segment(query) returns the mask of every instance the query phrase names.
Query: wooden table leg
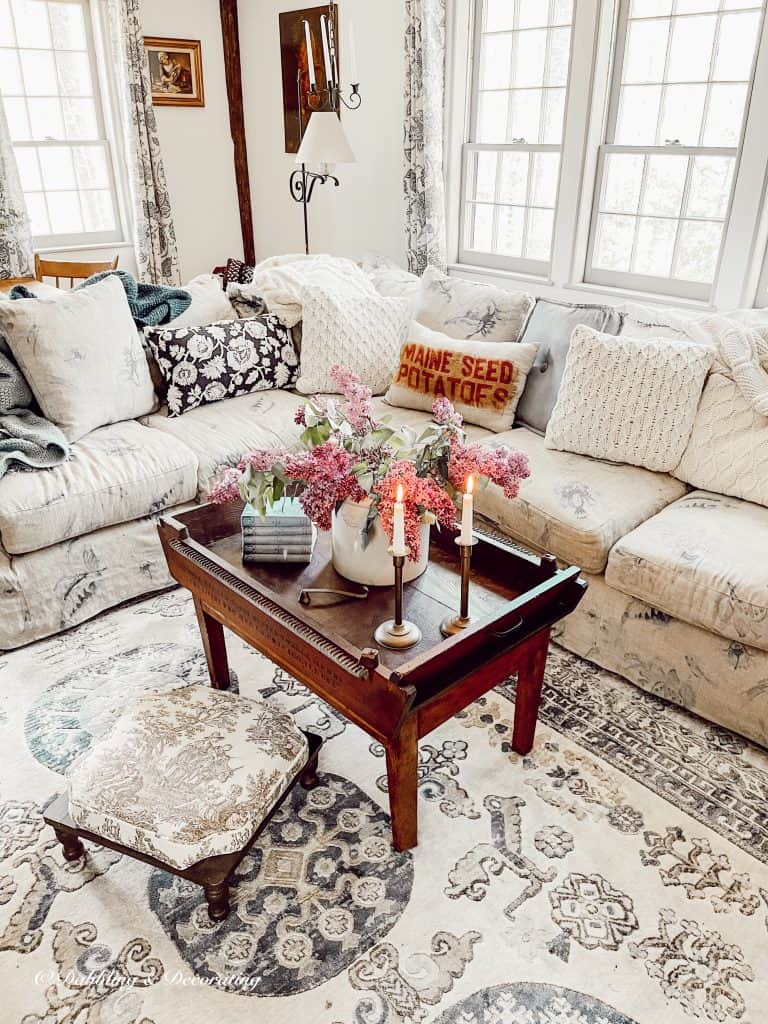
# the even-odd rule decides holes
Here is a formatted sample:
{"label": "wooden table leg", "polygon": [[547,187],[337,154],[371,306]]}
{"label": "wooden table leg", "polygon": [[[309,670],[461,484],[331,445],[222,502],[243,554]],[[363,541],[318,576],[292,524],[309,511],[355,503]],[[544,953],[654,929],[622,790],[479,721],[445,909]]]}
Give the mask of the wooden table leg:
{"label": "wooden table leg", "polygon": [[195,597],[194,604],[207,662],[211,685],[214,689],[225,690],[229,689],[230,677],[223,625],[206,612],[201,601]]}
{"label": "wooden table leg", "polygon": [[549,630],[536,642],[527,655],[518,673],[512,746],[515,752],[522,755],[529,753],[533,746],[549,644]]}
{"label": "wooden table leg", "polygon": [[391,822],[394,848],[398,851],[404,851],[417,846],[417,833],[418,743],[418,717],[412,713],[404,721],[397,736],[392,739],[386,749],[386,759]]}

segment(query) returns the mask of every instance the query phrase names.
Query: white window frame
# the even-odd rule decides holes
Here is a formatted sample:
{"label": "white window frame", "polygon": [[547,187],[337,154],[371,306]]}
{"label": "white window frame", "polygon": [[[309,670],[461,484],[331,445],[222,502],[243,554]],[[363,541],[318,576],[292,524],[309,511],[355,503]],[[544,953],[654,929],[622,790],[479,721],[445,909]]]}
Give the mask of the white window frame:
{"label": "white window frame", "polygon": [[[96,147],[104,152],[108,178],[108,188],[112,205],[115,227],[113,231],[62,233],[33,236],[33,245],[36,251],[45,251],[98,248],[105,245],[124,244],[125,232],[122,214],[122,205],[118,191],[114,159],[114,150],[107,132],[104,105],[103,78],[99,71],[93,25],[92,0],[56,0],[56,2],[73,4],[82,8],[96,117],[98,138],[90,140],[54,139],[12,141],[13,148],[80,147]],[[45,198],[45,188],[41,193]],[[12,48],[19,52],[19,47]]]}
{"label": "white window frame", "polygon": [[587,277],[588,255],[593,234],[593,202],[599,187],[600,150],[605,143],[614,74],[614,55],[617,49],[621,0],[578,0],[574,11],[564,129],[550,266],[544,273],[520,272],[474,251],[462,251],[464,176],[474,77],[474,0],[454,0],[448,7],[448,59],[445,162],[448,221],[449,272],[476,280],[488,279],[508,287],[527,287],[539,295],[567,301],[619,302],[625,300],[702,310],[768,305],[768,137],[763,113],[768,107],[768,14],[764,13],[758,43],[716,274],[707,298],[681,295],[679,289],[659,291],[658,280],[623,274],[621,284],[599,283]]}

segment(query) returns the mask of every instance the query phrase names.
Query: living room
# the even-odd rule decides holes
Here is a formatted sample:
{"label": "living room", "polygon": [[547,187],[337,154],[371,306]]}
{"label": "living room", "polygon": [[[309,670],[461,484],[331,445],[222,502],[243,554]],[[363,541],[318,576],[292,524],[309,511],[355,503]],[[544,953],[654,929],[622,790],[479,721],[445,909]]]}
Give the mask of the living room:
{"label": "living room", "polygon": [[768,208],[768,26],[759,0],[273,0],[0,0],[0,974],[3,1021],[31,1024],[163,1024],[176,1020],[405,1024],[761,1024],[768,1001]]}

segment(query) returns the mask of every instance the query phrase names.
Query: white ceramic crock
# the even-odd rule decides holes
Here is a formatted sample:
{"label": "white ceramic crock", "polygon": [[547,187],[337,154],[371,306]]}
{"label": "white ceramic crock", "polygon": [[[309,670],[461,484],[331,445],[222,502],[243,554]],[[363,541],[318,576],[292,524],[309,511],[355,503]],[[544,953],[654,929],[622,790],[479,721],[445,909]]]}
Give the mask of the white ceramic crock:
{"label": "white ceramic crock", "polygon": [[[389,551],[390,541],[377,520],[369,533],[367,546],[363,546],[362,529],[365,523],[370,502],[360,503],[345,501],[333,515],[332,532],[333,566],[340,575],[354,582],[371,586],[390,586],[394,584],[394,571],[392,557]],[[406,582],[416,579],[426,570],[429,556],[430,523],[422,523],[420,559],[416,562],[406,560],[403,575]]]}

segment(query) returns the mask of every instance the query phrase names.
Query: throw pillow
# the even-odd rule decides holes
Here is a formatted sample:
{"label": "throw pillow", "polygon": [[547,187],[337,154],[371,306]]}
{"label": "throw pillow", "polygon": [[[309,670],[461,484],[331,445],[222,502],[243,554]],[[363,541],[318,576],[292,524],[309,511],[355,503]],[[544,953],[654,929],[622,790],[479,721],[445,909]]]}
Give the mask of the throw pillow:
{"label": "throw pillow", "polygon": [[230,257],[227,262],[224,276],[225,286],[232,284],[238,284],[249,283],[253,280],[254,266],[246,264],[244,261]]}
{"label": "throw pillow", "polygon": [[45,417],[59,427],[69,441],[75,441],[98,427],[148,414],[154,410],[156,403],[151,378],[122,284],[116,277],[109,277],[92,287],[64,293],[54,301],[33,299],[0,303],[0,328]]}
{"label": "throw pillow", "polygon": [[168,323],[174,327],[191,326],[202,326],[222,320],[236,319],[237,313],[222,286],[221,278],[213,274],[203,274],[194,278],[183,287],[189,293],[192,300],[190,306],[179,316]]}
{"label": "throw pillow", "polygon": [[545,447],[582,454],[609,461],[637,465],[659,472],[671,472],[678,464],[688,442],[705,380],[714,358],[714,350],[695,343],[669,339],[636,339],[605,335],[583,326],[574,329],[559,395],[545,434]]}
{"label": "throw pillow", "polygon": [[375,395],[383,393],[390,383],[400,349],[406,334],[410,317],[410,307],[406,300],[380,296],[376,292],[332,291],[316,286],[309,286],[304,291],[300,373],[296,389],[303,394],[332,393],[338,390],[330,375],[330,368],[337,363],[351,370]]}
{"label": "throw pillow", "polygon": [[576,326],[584,325],[608,335],[617,335],[621,328],[622,318],[619,312],[610,306],[573,304],[538,299],[523,331],[520,341],[538,344],[538,351],[517,410],[517,420],[537,433],[544,434],[557,399],[573,331]]}
{"label": "throw pillow", "polygon": [[415,303],[420,298],[421,288],[421,279],[417,276],[404,269],[390,259],[377,254],[368,254],[362,259],[361,268],[370,279],[379,294],[391,297],[398,297],[412,299]]}
{"label": "throw pillow", "polygon": [[696,488],[743,499],[768,507],[768,420],[753,408],[734,380],[720,373],[713,372],[707,380],[697,412],[689,442],[679,464],[672,475]]}
{"label": "throw pillow", "polygon": [[529,293],[508,291],[491,285],[481,284],[446,275],[434,268],[428,268],[423,275],[420,305],[416,318],[421,324],[459,340],[471,338],[486,341],[515,342],[519,340],[535,300]]}
{"label": "throw pillow", "polygon": [[168,327],[147,329],[145,335],[168,386],[167,399],[169,416],[179,416],[201,405],[249,393],[293,386],[297,375],[298,359],[289,331],[275,316],[264,315],[247,319],[222,321],[201,327]]}
{"label": "throw pillow", "polygon": [[431,410],[434,400],[439,397],[447,397],[466,421],[497,432],[511,428],[518,401],[537,351],[534,344],[487,342],[454,339],[413,322],[401,353],[395,378],[386,395],[388,404],[405,408]]}

